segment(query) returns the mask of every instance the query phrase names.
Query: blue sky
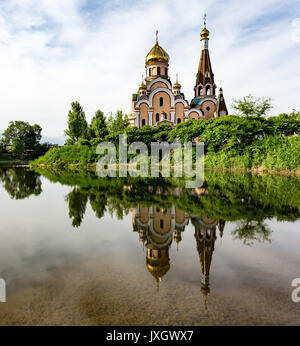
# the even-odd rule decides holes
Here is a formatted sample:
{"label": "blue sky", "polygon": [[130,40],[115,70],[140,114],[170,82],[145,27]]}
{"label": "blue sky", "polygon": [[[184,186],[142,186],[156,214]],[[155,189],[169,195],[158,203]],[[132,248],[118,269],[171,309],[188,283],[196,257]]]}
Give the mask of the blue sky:
{"label": "blue sky", "polygon": [[272,113],[289,112],[293,109],[300,109],[300,11],[299,0],[281,1],[274,0],[226,1],[208,0],[204,2],[197,0],[143,0],[135,1],[107,0],[0,0],[0,69],[1,77],[0,91],[1,99],[0,130],[5,129],[11,120],[22,120],[40,124],[46,137],[57,138],[61,143],[67,120],[67,114],[72,101],[77,100],[83,105],[88,121],[98,108],[107,113],[122,109],[129,114],[131,107],[131,94],[136,91],[144,70],[144,58],[155,42],[155,30],[159,29],[159,42],[170,55],[170,75],[173,82],[177,72],[185,96],[191,101],[200,53],[200,33],[203,23],[203,14],[207,13],[207,25],[210,32],[210,55],[217,85],[222,84],[229,109],[233,98],[238,98],[251,93],[256,96],[272,96],[274,107]]}

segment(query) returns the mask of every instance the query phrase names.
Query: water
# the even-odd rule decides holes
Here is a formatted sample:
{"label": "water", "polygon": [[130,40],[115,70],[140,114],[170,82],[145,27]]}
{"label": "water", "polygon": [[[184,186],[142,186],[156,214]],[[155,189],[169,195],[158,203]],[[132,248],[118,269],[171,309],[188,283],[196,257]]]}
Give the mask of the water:
{"label": "water", "polygon": [[186,190],[181,180],[100,179],[90,172],[58,172],[47,170],[36,172],[23,169],[0,168],[0,277],[6,282],[6,303],[0,303],[0,325],[300,325],[300,304],[292,301],[292,279],[300,277],[299,255],[300,233],[300,179],[296,177],[206,172],[206,181],[202,188],[195,190]]}

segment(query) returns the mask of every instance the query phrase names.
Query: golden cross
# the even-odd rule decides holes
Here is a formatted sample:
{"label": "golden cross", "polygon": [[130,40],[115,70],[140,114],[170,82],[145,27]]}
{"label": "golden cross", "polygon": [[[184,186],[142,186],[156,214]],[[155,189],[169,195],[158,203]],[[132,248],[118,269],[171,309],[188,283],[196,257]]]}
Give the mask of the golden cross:
{"label": "golden cross", "polygon": [[156,43],[158,43],[158,30],[156,30]]}
{"label": "golden cross", "polygon": [[206,22],[207,14],[205,12],[204,17],[204,27],[206,27]]}

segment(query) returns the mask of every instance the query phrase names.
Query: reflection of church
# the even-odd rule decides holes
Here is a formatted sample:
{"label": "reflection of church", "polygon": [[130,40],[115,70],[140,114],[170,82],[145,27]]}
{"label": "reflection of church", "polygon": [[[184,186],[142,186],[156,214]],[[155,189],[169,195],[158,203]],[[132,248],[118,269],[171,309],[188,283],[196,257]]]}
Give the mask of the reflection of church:
{"label": "reflection of church", "polygon": [[217,240],[216,230],[218,227],[220,236],[222,237],[225,224],[225,221],[217,220],[201,216],[189,215],[178,209],[173,206],[168,209],[162,209],[155,206],[146,207],[140,205],[132,210],[132,220],[134,230],[138,232],[140,239],[146,247],[146,264],[147,268],[157,282],[157,287],[165,274],[169,271],[170,267],[169,249],[173,240],[178,244],[182,239],[182,233],[190,220],[195,229],[195,236],[200,262],[202,274],[202,279],[201,290],[205,296],[210,292],[209,283],[209,274],[216,238]]}

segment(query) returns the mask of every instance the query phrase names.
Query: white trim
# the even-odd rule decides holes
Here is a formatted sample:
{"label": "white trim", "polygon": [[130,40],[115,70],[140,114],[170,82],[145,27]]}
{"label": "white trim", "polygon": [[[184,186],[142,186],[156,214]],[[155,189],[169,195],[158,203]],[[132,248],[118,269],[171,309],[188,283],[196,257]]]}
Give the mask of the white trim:
{"label": "white trim", "polygon": [[174,107],[175,98],[173,94],[169,89],[165,88],[158,88],[154,90],[153,90],[149,96],[149,100],[150,106],[151,108],[153,105],[153,98],[155,94],[159,92],[163,92],[167,93],[170,97],[171,101],[171,107]]}
{"label": "white trim", "polygon": [[203,112],[202,114],[201,110],[195,108],[191,108],[191,109],[186,112],[185,111],[185,116],[188,117],[191,112],[194,112],[199,113],[197,114],[201,117],[204,117]]}
{"label": "white trim", "polygon": [[148,111],[148,118],[149,122],[148,120],[149,126],[153,126],[152,125],[153,111]]}
{"label": "white trim", "polygon": [[178,103],[183,103],[184,105],[184,106],[188,107],[187,101],[183,99],[177,99],[176,101],[175,99],[174,106]]}
{"label": "white trim", "polygon": [[140,113],[139,111],[136,111],[136,113],[135,126],[139,128]]}
{"label": "white trim", "polygon": [[147,89],[149,92],[153,84],[155,84],[157,82],[162,82],[166,84],[170,89],[172,89],[171,85],[168,80],[164,79],[160,77],[159,77],[155,79],[148,84]]}
{"label": "white trim", "polygon": [[143,103],[145,103],[149,106],[147,107],[150,107],[149,102],[148,100],[144,99],[143,99],[139,101],[135,104],[135,109],[139,107],[141,107],[139,106]]}
{"label": "white trim", "polygon": [[216,104],[217,104],[217,100],[215,98],[211,97],[207,96],[209,97],[206,97],[200,100],[199,104],[197,105],[200,105],[206,101],[211,101]]}

